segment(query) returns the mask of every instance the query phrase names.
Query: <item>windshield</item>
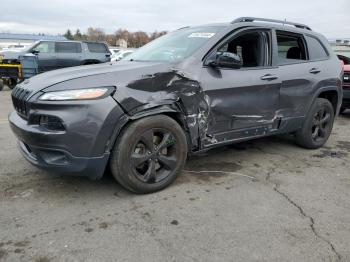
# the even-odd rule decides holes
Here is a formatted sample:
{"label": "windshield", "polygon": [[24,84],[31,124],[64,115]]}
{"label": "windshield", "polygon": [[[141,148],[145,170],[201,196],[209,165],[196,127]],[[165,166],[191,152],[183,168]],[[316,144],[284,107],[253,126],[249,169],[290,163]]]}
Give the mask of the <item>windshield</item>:
{"label": "windshield", "polygon": [[32,47],[38,43],[39,42],[35,42],[27,46],[23,49],[21,50],[25,51],[29,51]]}
{"label": "windshield", "polygon": [[204,27],[187,28],[178,30],[163,36],[153,41],[141,48],[136,51],[122,60],[141,61],[161,61],[168,62],[179,61],[192,55],[196,50],[202,46],[223,27],[217,26],[208,26]]}

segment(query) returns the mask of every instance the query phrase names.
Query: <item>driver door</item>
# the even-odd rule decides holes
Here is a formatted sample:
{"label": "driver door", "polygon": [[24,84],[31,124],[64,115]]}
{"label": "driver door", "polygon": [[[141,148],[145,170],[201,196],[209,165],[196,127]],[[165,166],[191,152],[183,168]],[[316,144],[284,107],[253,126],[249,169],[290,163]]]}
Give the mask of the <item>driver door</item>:
{"label": "driver door", "polygon": [[43,41],[38,44],[34,47],[33,48],[31,52],[37,54],[38,58],[38,67],[39,73],[40,73],[56,69],[57,67],[57,59],[55,51],[55,43],[53,42],[47,42]]}
{"label": "driver door", "polygon": [[[235,34],[224,41],[206,58],[201,76],[201,84],[203,89],[209,100],[210,112],[207,136],[215,138],[203,146],[209,146],[211,142],[220,143],[247,138],[260,136],[277,129],[279,118],[278,112],[279,108],[279,99],[281,84],[276,67],[272,67],[272,32],[269,30],[253,29],[255,30],[243,30]],[[241,56],[242,63],[242,67],[238,69],[210,65],[211,60],[215,60],[218,54],[228,52]]]}

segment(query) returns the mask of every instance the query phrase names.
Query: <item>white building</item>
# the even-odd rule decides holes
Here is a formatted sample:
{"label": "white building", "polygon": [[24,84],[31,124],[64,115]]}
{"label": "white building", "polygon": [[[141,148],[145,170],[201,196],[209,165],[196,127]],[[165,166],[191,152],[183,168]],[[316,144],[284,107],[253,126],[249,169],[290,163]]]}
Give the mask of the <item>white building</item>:
{"label": "white building", "polygon": [[18,47],[22,47],[30,45],[35,42],[41,40],[48,40],[57,41],[66,40],[66,38],[62,36],[41,35],[20,34],[16,34],[0,33],[0,49],[17,46]]}
{"label": "white building", "polygon": [[116,46],[122,48],[122,49],[126,49],[128,47],[127,42],[125,39],[118,39],[116,42]]}

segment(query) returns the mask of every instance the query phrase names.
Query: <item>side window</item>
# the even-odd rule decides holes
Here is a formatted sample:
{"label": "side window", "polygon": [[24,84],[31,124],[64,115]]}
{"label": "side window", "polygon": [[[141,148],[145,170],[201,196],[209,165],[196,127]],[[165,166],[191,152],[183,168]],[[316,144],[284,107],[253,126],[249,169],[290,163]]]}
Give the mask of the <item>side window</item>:
{"label": "side window", "polygon": [[303,36],[294,34],[290,34],[286,32],[277,31],[278,56],[280,65],[291,64],[301,62],[307,60],[306,49],[304,43]]}
{"label": "side window", "polygon": [[81,45],[80,43],[68,42],[56,42],[56,52],[59,53],[81,53],[82,51]]}
{"label": "side window", "polygon": [[42,42],[40,43],[32,49],[34,50],[32,51],[38,51],[40,53],[54,53],[55,50],[54,46],[54,42]]}
{"label": "side window", "polygon": [[327,52],[319,40],[314,37],[310,36],[306,36],[307,43],[309,52],[310,60],[323,60],[328,59],[329,56]]}
{"label": "side window", "polygon": [[233,53],[240,56],[243,63],[243,68],[261,67],[271,65],[270,52],[270,36],[267,32],[253,31],[251,32],[246,32],[238,36],[236,36],[227,41],[218,48],[208,59],[209,61],[213,61],[218,54],[225,52]]}
{"label": "side window", "polygon": [[89,52],[96,53],[108,53],[109,51],[106,46],[105,44],[99,43],[86,43],[88,48]]}

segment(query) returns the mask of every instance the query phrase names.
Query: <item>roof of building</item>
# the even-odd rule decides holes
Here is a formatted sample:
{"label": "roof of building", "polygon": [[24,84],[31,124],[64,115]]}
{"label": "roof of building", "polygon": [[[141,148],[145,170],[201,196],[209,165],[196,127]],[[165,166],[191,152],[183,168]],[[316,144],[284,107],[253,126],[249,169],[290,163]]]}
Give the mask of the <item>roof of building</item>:
{"label": "roof of building", "polygon": [[0,33],[0,39],[17,40],[31,40],[35,41],[42,40],[49,40],[56,41],[65,40],[67,39],[63,36],[55,35],[57,36],[51,35],[43,35],[25,34],[16,34],[4,33]]}

